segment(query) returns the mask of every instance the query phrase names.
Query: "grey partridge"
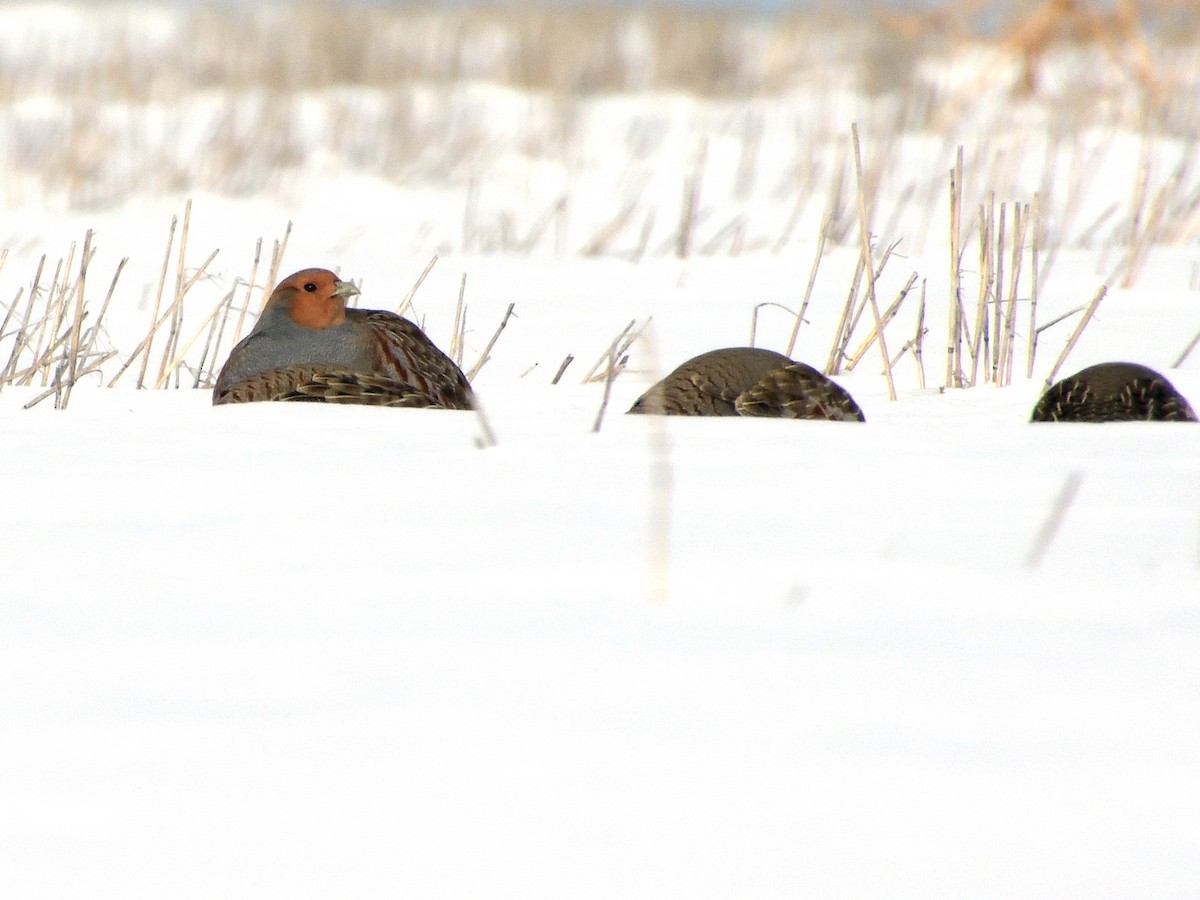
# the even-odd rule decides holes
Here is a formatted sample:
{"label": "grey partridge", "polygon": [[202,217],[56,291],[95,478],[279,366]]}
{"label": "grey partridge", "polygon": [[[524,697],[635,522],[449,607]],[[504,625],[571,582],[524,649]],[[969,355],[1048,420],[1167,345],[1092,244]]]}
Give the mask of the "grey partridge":
{"label": "grey partridge", "polygon": [[759,348],[740,347],[713,350],[688,360],[644,393],[634,404],[628,413],[703,416],[749,416],[865,422],[862,411],[849,393],[812,367],[792,360],[783,354]]}
{"label": "grey partridge", "polygon": [[1054,384],[1041,397],[1033,410],[1031,422],[1198,421],[1197,415],[1187,401],[1162,374],[1145,366],[1124,362],[1108,362],[1086,368]]}
{"label": "grey partridge", "polygon": [[232,349],[213,389],[213,404],[265,401],[299,401],[461,409],[473,408],[473,392],[464,374],[415,324],[389,311],[346,308],[346,299],[360,293],[357,287],[323,268],[304,269],[284,279],[273,291],[252,331]]}

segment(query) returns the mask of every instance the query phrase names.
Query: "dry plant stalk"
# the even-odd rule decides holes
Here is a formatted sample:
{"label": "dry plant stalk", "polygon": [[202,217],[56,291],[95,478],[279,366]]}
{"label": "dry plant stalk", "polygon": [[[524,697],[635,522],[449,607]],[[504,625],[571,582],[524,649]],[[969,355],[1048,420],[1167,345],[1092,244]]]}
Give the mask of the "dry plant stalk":
{"label": "dry plant stalk", "polygon": [[485,363],[490,359],[490,354],[501,333],[505,328],[510,317],[514,315],[515,303],[510,303],[500,323],[482,352],[474,367],[470,371],[467,376],[468,380],[472,382]]}
{"label": "dry plant stalk", "polygon": [[960,255],[962,174],[963,166],[963,146],[958,145],[955,165],[950,174],[950,216],[949,235],[950,251],[948,335],[947,351],[946,388],[961,387],[963,383],[961,346],[962,342],[963,310],[961,298],[961,259]]}
{"label": "dry plant stalk", "polygon": [[824,371],[825,375],[834,375],[839,373],[844,347],[849,339],[849,326],[851,317],[860,288],[864,267],[864,259],[860,251],[850,289],[843,307],[841,316],[835,330],[835,336]]}
{"label": "dry plant stalk", "polygon": [[1031,292],[1027,347],[1026,378],[1031,380],[1034,366],[1037,340],[1037,306],[1039,294],[1040,273],[1039,269],[1040,225],[1040,195],[1035,193],[1031,206],[1032,224],[1031,247]]}
{"label": "dry plant stalk", "polygon": [[772,301],[765,301],[755,305],[752,309],[752,318],[749,342],[750,347],[756,346],[757,328],[757,323],[760,310],[766,307],[774,307],[783,310],[791,316],[796,317],[796,312],[782,304]]}
{"label": "dry plant stalk", "polygon": [[[1107,285],[1102,285],[1093,299],[1087,307],[1084,313],[1060,354],[1049,374],[1045,383],[1047,388],[1052,385],[1067,356],[1081,335],[1084,329],[1091,319],[1107,291]],[[1054,323],[1048,323],[1044,328]]]}
{"label": "dry plant stalk", "polygon": [[601,403],[592,430],[594,434],[599,432],[609,403],[612,385],[616,378],[623,369],[626,361],[625,353],[629,345],[626,341],[632,322],[612,341],[605,355],[606,363],[604,379],[604,387]]}
{"label": "dry plant stalk", "polygon": [[[169,379],[181,366],[185,360],[187,354],[203,332],[207,329],[211,338],[218,316],[223,309],[227,309],[232,300],[235,289],[231,289],[210,311],[183,346],[182,350],[177,350],[169,364],[155,382],[155,389],[162,389]],[[197,378],[201,375],[198,367],[197,372]],[[202,369],[203,363],[203,357],[200,364]]]}
{"label": "dry plant stalk", "polygon": [[1000,383],[1004,385],[1011,384],[1016,321],[1016,302],[1028,222],[1028,206],[1014,205],[1014,236],[1011,252],[1010,278],[1007,305],[1004,317],[1004,328],[1002,337]]}
{"label": "dry plant stalk", "polygon": [[397,314],[403,316],[410,306],[414,296],[438,260],[437,254],[434,254],[417,279],[403,298],[397,309]]}
{"label": "dry plant stalk", "polygon": [[990,381],[994,383],[999,379],[999,373],[1003,309],[1002,298],[1004,286],[1004,249],[1006,241],[1006,217],[1007,205],[1002,202],[1000,208],[995,256],[995,292],[992,319],[992,336],[990,360]]}
{"label": "dry plant stalk", "polygon": [[[645,329],[652,321],[652,317],[646,320],[642,327],[635,332],[630,333],[636,323],[636,319],[630,322],[617,337],[619,344],[617,356],[622,358],[632,345],[641,335]],[[607,349],[600,357],[585,377],[581,383],[585,384],[602,379],[595,376],[601,366],[606,364],[609,354]]]}
{"label": "dry plant stalk", "polygon": [[294,224],[289,220],[286,225],[284,235],[282,239],[274,242],[271,263],[259,308],[260,315],[267,302],[274,287],[278,282],[282,260],[286,252],[287,244]]}
{"label": "dry plant stalk", "polygon": [[132,354],[109,383],[108,387],[113,387],[120,378],[143,352],[148,352],[148,347],[158,329],[170,318],[175,314],[175,307],[183,302],[184,297],[190,289],[204,274],[208,266],[219,252],[215,249],[202,265],[182,287],[180,295],[170,308],[163,312],[157,321],[153,323],[148,333],[137,346]]}
{"label": "dry plant stalk", "polygon": [[979,363],[981,355],[986,356],[988,349],[988,301],[993,285],[993,264],[992,245],[995,207],[994,194],[991,194],[987,209],[981,203],[979,212],[980,220],[979,240],[980,244],[980,274],[977,300],[974,335],[970,345],[971,367],[969,385],[973,387],[977,384]]}
{"label": "dry plant stalk", "polygon": [[790,358],[793,354],[800,327],[809,304],[820,264],[822,260],[827,239],[828,217],[822,223],[819,234],[818,241],[803,299],[799,309],[784,353]]}
{"label": "dry plant stalk", "polygon": [[561,379],[567,368],[573,361],[575,357],[572,354],[568,354],[561,363],[552,380],[550,385],[557,385]]}
{"label": "dry plant stalk", "polygon": [[81,328],[84,315],[84,299],[88,264],[92,256],[91,247],[93,231],[89,228],[85,234],[84,244],[79,275],[75,290],[75,310],[72,322],[70,344],[68,354],[68,377],[61,399],[56,398],[56,408],[65,409],[69,403],[70,391],[77,379]]}
{"label": "dry plant stalk", "polygon": [[461,366],[463,349],[462,345],[465,331],[465,310],[464,301],[467,273],[464,272],[461,277],[459,291],[455,310],[451,337],[448,354],[457,365]]}
{"label": "dry plant stalk", "polygon": [[889,399],[895,401],[897,397],[891,367],[891,359],[887,349],[885,336],[875,292],[875,275],[871,259],[871,248],[867,224],[866,207],[857,123],[852,123],[851,130],[858,195],[859,226],[864,262],[864,268],[867,275],[867,293],[875,323],[888,391]]}
{"label": "dry plant stalk", "polygon": [[[882,319],[882,324],[884,328],[894,319],[908,294],[915,284],[919,274],[914,271],[893,302],[883,314]],[[871,346],[874,344],[880,333],[877,329],[872,330],[848,360],[844,369],[847,373],[852,371]],[[894,359],[899,359],[899,353]]]}
{"label": "dry plant stalk", "polygon": [[[14,378],[15,369],[21,352],[28,344],[29,338],[28,328],[33,306],[36,298],[47,257],[43,253],[38,263],[30,289],[21,325],[14,340],[14,345],[8,361],[0,373],[0,386],[10,381]],[[21,295],[19,291],[14,302],[14,307],[19,303]]]}
{"label": "dry plant stalk", "polygon": [[[144,343],[145,354],[139,372],[137,384],[138,390],[143,388],[149,361],[149,353],[154,334],[158,327],[159,310],[173,246],[174,238],[178,220],[176,216],[172,216],[169,230],[168,239],[150,319],[151,328]],[[127,366],[122,368],[110,382],[109,386],[113,387]],[[142,350],[141,348],[130,359],[131,363]]]}
{"label": "dry plant stalk", "polygon": [[926,297],[926,279],[922,279],[917,321],[917,332],[914,338],[913,351],[917,367],[918,387],[923,391],[926,387],[926,380],[923,359],[923,340],[926,330],[924,325],[925,319]]}
{"label": "dry plant stalk", "polygon": [[[246,284],[246,291],[239,314],[232,342],[235,346],[242,338],[245,320],[249,309],[250,297],[255,284],[258,268],[260,263],[262,247],[262,240],[260,236],[256,241],[255,252],[250,276]],[[214,349],[214,356],[218,356],[219,352],[221,334],[218,334],[217,349]],[[224,320],[222,326],[222,335],[224,326]]]}
{"label": "dry plant stalk", "polygon": [[1185,347],[1173,364],[1171,368],[1177,368],[1181,366],[1198,344],[1200,346],[1200,332],[1197,332]]}
{"label": "dry plant stalk", "polygon": [[[841,372],[843,363],[846,359],[849,343],[867,306],[868,299],[865,295],[860,300],[858,295],[861,287],[861,277],[864,271],[861,248],[854,280],[836,332],[836,338],[830,354],[830,368],[825,374],[837,374]],[[895,242],[887,247],[879,264],[875,269],[875,279],[879,279],[898,243]]]}
{"label": "dry plant stalk", "polygon": [[1025,561],[1026,568],[1035,569],[1041,564],[1075,497],[1082,481],[1082,473],[1073,470],[1067,477],[1063,485],[1026,556]]}

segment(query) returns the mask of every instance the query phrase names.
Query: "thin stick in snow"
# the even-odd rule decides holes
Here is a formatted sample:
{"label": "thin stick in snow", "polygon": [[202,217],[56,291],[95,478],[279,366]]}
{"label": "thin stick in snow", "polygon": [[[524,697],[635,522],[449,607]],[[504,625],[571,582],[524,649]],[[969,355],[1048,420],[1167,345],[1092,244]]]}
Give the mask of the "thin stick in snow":
{"label": "thin stick in snow", "polygon": [[621,369],[618,364],[619,354],[619,346],[625,335],[624,331],[611,343],[607,353],[607,365],[605,374],[603,395],[600,407],[592,429],[593,433],[599,433],[602,423],[610,398],[612,384]]}
{"label": "thin stick in snow", "polygon": [[875,292],[875,276],[871,259],[870,237],[868,232],[860,148],[856,122],[851,127],[857,185],[860,236],[867,280],[868,297],[878,333],[878,341],[890,400],[895,401],[897,397],[891,367],[891,359],[887,349],[885,336]]}
{"label": "thin stick in snow", "polygon": [[271,264],[259,308],[260,314],[278,281],[280,269],[292,228],[294,224],[289,220],[285,228],[285,232],[282,240],[274,241]]}
{"label": "thin stick in snow", "polygon": [[1068,475],[1063,485],[1025,558],[1026,568],[1035,569],[1041,564],[1077,493],[1082,480],[1082,473],[1075,471]]}
{"label": "thin stick in snow", "polygon": [[568,354],[560,365],[556,373],[551,382],[552,385],[557,385],[568,367],[575,358],[572,354]]}
{"label": "thin stick in snow", "polygon": [[960,233],[963,154],[963,146],[958,145],[955,165],[950,174],[949,291],[947,365],[945,387],[962,387],[962,362],[961,358],[962,324],[961,282]]}
{"label": "thin stick in snow", "polygon": [[1034,193],[1031,210],[1032,220],[1031,231],[1031,292],[1027,350],[1026,379],[1032,379],[1037,341],[1037,307],[1040,280],[1039,265],[1040,196]]}
{"label": "thin stick in snow", "polygon": [[438,256],[434,254],[417,279],[405,296],[397,308],[397,314],[403,316],[409,307],[414,296],[438,260]]}
{"label": "thin stick in snow", "polygon": [[[137,385],[138,390],[143,388],[149,361],[149,351],[152,344],[153,336],[157,328],[162,296],[173,246],[174,238],[178,220],[176,216],[172,216],[168,234],[168,238],[153,306],[150,319],[151,329],[143,343],[146,352],[139,370]],[[109,387],[113,386],[128,366],[127,363],[110,382]],[[139,349],[129,361],[133,361],[141,350]]]}
{"label": "thin stick in snow", "polygon": [[926,386],[926,379],[922,353],[923,349],[923,339],[926,332],[925,325],[926,291],[927,279],[922,279],[917,321],[917,332],[913,340],[913,351],[917,367],[918,385],[922,391]]}
{"label": "thin stick in snow", "polygon": [[823,257],[829,222],[827,215],[821,225],[818,241],[803,300],[797,315],[784,353],[789,357],[792,356],[801,324],[810,301],[820,263]]}
{"label": "thin stick in snow", "polygon": [[462,339],[465,328],[465,313],[464,306],[465,286],[468,274],[464,272],[461,277],[460,285],[454,317],[454,321],[448,355],[456,364],[461,365],[462,351]]}
{"label": "thin stick in snow", "polygon": [[1046,386],[1050,387],[1070,351],[1078,340],[1082,332],[1091,319],[1107,291],[1107,285],[1102,285],[1084,313],[1076,327],[1063,349],[1046,379]]}
{"label": "thin stick in snow", "polygon": [[[883,314],[882,321],[884,329],[897,314],[901,306],[914,285],[918,277],[918,273],[914,271],[894,301]],[[879,336],[879,332],[873,329],[847,361],[844,371],[848,373],[852,371]]]}
{"label": "thin stick in snow", "polygon": [[475,365],[467,375],[468,381],[473,381],[480,370],[490,357],[490,353],[497,341],[501,333],[506,326],[509,319],[514,313],[515,303],[510,303],[503,318],[484,349]]}

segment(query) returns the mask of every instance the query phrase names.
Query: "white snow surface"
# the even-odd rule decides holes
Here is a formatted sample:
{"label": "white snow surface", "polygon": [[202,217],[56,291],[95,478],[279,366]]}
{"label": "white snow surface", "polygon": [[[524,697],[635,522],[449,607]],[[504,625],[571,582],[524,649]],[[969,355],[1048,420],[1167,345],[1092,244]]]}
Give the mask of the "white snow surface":
{"label": "white snow surface", "polygon": [[[208,391],[77,387],[66,411],[29,403],[43,388],[5,386],[0,399],[0,897],[54,897],[1189,897],[1200,893],[1200,427],[1179,424],[1030,425],[1027,418],[1074,319],[1043,334],[1033,380],[1024,378],[1024,333],[1013,386],[943,391],[947,248],[935,238],[890,262],[878,289],[888,303],[912,270],[928,279],[927,389],[918,389],[911,353],[896,365],[898,400],[889,401],[876,348],[841,382],[862,405],[867,424],[622,416],[646,386],[694,353],[747,342],[755,304],[799,305],[816,243],[732,257],[585,259],[571,253],[467,253],[420,240],[422,220],[447,233],[463,206],[462,185],[393,188],[342,169],[313,177],[304,202],[195,194],[188,265],[222,250],[189,311],[195,322],[248,271],[253,240],[295,222],[283,271],[326,264],[363,283],[363,306],[394,307],[436,249],[444,254],[415,298],[413,316],[447,347],[461,275],[467,274],[466,368],[479,356],[509,303],[517,309],[474,383],[497,444],[483,447],[475,413],[273,404],[212,408]],[[28,282],[36,260],[94,228],[99,249],[87,293],[93,308],[119,256],[131,256],[105,337],[125,354],[145,331],[169,218],[183,203],[174,195],[81,212],[34,205],[6,208],[3,299]],[[1132,288],[1114,283],[1061,375],[1109,358],[1155,365],[1200,408],[1200,353],[1170,368],[1200,324],[1196,240],[1152,247]],[[794,356],[822,366],[858,254],[855,245],[830,248]],[[1063,249],[1041,296],[1040,322],[1089,302],[1123,250]],[[628,321],[647,322],[594,433],[605,385],[582,378]],[[1125,203],[1139,162],[1139,138],[1123,134],[1121,177],[1098,179],[1087,204]],[[756,343],[781,350],[793,321],[782,309],[762,309]],[[1039,538],[1072,478],[1078,486],[1047,546]],[[893,355],[914,328],[912,298],[888,336]],[[576,357],[557,386],[550,380],[568,352]],[[397,253],[393,221],[412,219]]]}

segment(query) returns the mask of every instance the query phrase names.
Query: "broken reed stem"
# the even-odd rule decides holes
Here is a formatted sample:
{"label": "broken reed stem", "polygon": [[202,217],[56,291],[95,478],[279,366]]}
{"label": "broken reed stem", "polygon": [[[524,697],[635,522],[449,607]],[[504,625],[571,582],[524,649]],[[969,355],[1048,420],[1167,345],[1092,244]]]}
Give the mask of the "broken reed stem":
{"label": "broken reed stem", "polygon": [[752,320],[750,333],[749,346],[752,347],[756,346],[757,328],[757,323],[760,309],[767,307],[775,307],[783,310],[792,316],[796,315],[794,311],[780,303],[769,301],[765,301],[755,305],[752,310]]}
{"label": "broken reed stem", "polygon": [[[162,296],[170,260],[177,223],[177,216],[172,216],[169,229],[168,240],[164,256],[154,302],[150,319],[151,329],[147,337],[151,342],[154,333],[157,329],[157,325]],[[149,361],[150,342],[144,342],[146,352],[139,370],[137,385],[138,390],[143,388]],[[124,371],[124,367],[109,384],[110,388]]]}
{"label": "broken reed stem", "polygon": [[1044,331],[1077,313],[1081,312],[1086,309],[1086,305],[1081,305],[1058,316],[1043,324],[1038,326],[1037,330],[1038,336]]}
{"label": "broken reed stem", "polygon": [[961,235],[961,186],[963,163],[963,146],[958,145],[955,164],[950,173],[950,206],[949,293],[947,364],[945,387],[962,387],[961,349],[963,309],[961,299],[961,259],[959,250]]}
{"label": "broken reed stem", "polygon": [[[62,394],[61,405],[57,408],[66,409],[70,398],[70,394],[78,373],[78,357],[80,346],[80,337],[82,324],[87,268],[92,255],[91,246],[93,231],[89,228],[85,233],[85,237],[79,277],[76,287],[75,308],[72,324],[68,361],[68,378]],[[59,402],[56,398],[56,407]]]}
{"label": "broken reed stem", "polygon": [[1069,474],[1064,482],[1025,559],[1026,568],[1035,569],[1041,564],[1077,493],[1082,480],[1082,473],[1074,471]]}
{"label": "broken reed stem", "polygon": [[[260,263],[262,247],[262,239],[260,236],[256,241],[255,254],[249,279],[246,285],[246,291],[237,321],[233,339],[234,344],[240,341],[242,336],[245,320],[248,312],[250,297],[254,286],[258,268]],[[217,346],[214,350],[214,356],[219,355],[220,341],[224,331],[224,320],[218,337]]]}
{"label": "broken reed stem", "polygon": [[820,263],[822,259],[827,239],[827,230],[829,221],[828,216],[822,221],[819,234],[818,242],[801,306],[798,311],[786,348],[785,353],[788,357],[792,356],[801,324],[810,301]]}
{"label": "broken reed stem", "polygon": [[1178,368],[1188,357],[1198,344],[1200,346],[1200,332],[1197,333],[1190,341],[1173,364],[1171,368]]}
{"label": "broken reed stem", "polygon": [[992,331],[991,353],[989,363],[990,381],[995,382],[999,376],[999,365],[1001,344],[1003,304],[1001,300],[1004,286],[1004,250],[1006,234],[1006,220],[1007,204],[1002,202],[1000,206],[1000,213],[996,237],[995,264],[996,277],[994,281],[995,291],[993,300]]}
{"label": "broken reed stem", "polygon": [[182,297],[185,274],[186,253],[190,224],[192,202],[190,197],[186,202],[178,252],[175,286],[175,297],[172,303],[171,325],[161,359],[156,385],[161,386],[170,357],[174,354],[180,328],[182,311]]}
{"label": "broken reed stem", "polygon": [[[914,271],[893,302],[884,313],[882,319],[882,326],[885,328],[897,314],[906,297],[915,284],[919,274]],[[872,329],[871,333],[863,340],[858,348],[848,361],[843,371],[848,373],[852,371],[870,347],[874,344],[880,333],[877,329]]]}
{"label": "broken reed stem", "polygon": [[1040,276],[1039,268],[1040,196],[1036,192],[1033,198],[1031,212],[1032,217],[1031,252],[1031,291],[1027,351],[1026,379],[1032,379],[1037,341],[1037,310]]}
{"label": "broken reed stem", "polygon": [[1053,383],[1056,376],[1067,356],[1078,340],[1084,329],[1091,319],[1107,291],[1107,285],[1102,285],[1084,313],[1060,354],[1048,376],[1045,383],[1047,388]]}
{"label": "broken reed stem", "polygon": [[[231,302],[235,289],[231,289],[211,310],[184,345],[182,349],[177,352],[163,373],[156,381],[154,389],[162,389],[169,378],[182,364],[191,348],[202,333],[208,328],[210,340],[212,336],[212,328],[209,326],[215,324],[217,315]],[[203,365],[203,357],[201,363],[201,369]]]}
{"label": "broken reed stem", "polygon": [[[19,305],[24,292],[23,286],[18,289],[13,301],[9,306],[1,323],[0,321],[0,341],[2,341],[7,332],[8,325],[14,313]],[[2,390],[4,383],[4,370],[0,369],[0,390]],[[19,345],[21,334],[19,330],[14,337],[14,344]]]}
{"label": "broken reed stem", "polygon": [[[988,350],[988,315],[987,302],[993,286],[993,269],[992,246],[995,206],[994,193],[990,195],[988,208],[980,204],[980,274],[974,334],[970,348],[971,364],[970,386],[975,386],[978,382],[978,373],[981,354],[986,357]],[[987,370],[985,365],[985,378]]]}
{"label": "broken reed stem", "polygon": [[[82,354],[85,359],[92,354],[94,345],[105,317],[107,310],[114,295],[117,282],[130,257],[123,257],[117,266],[96,320],[90,328],[88,340]],[[116,354],[114,350],[109,356]]]}
{"label": "broken reed stem", "polygon": [[599,433],[602,423],[610,398],[612,384],[619,373],[618,360],[624,351],[618,349],[628,329],[626,329],[612,341],[607,352],[607,363],[604,381],[604,388],[600,407],[592,429],[593,433]]}
{"label": "broken reed stem", "polygon": [[[852,316],[842,335],[838,350],[837,360],[838,372],[842,370],[843,364],[848,358],[849,342],[857,329],[868,304],[868,297],[864,295],[859,301],[853,310]],[[875,280],[879,280],[888,261],[898,245],[900,241],[895,241],[887,247],[879,264],[875,269]]]}
{"label": "broken reed stem", "polygon": [[259,314],[268,300],[275,286],[278,282],[279,272],[293,225],[292,221],[288,220],[282,240],[274,241],[271,263],[259,308]]}
{"label": "broken reed stem", "polygon": [[[92,363],[88,365],[77,373],[77,380],[81,380],[88,375],[99,370],[100,366],[118,355],[116,351],[107,351]],[[23,409],[28,410],[49,397],[58,395],[62,389],[61,385],[54,385],[36,396],[23,405]],[[65,402],[62,407],[65,408]]]}
{"label": "broken reed stem", "polygon": [[838,374],[844,345],[849,339],[847,329],[861,283],[864,267],[863,257],[860,251],[850,289],[834,334],[834,339],[824,371],[826,375]]}
{"label": "broken reed stem", "polygon": [[[215,356],[219,345],[219,341],[233,304],[233,299],[237,289],[237,278],[234,285],[216,306],[209,317],[210,323],[207,336],[198,365],[196,366],[192,389],[198,389],[203,376],[205,365],[209,358],[210,350],[214,355],[213,367],[215,370]],[[216,315],[218,311],[222,312],[219,321]],[[186,356],[187,349],[180,356]],[[191,347],[191,340],[186,347]]]}
{"label": "broken reed stem", "polygon": [[560,365],[556,373],[551,382],[551,385],[557,385],[568,367],[575,358],[572,354],[568,354]]}
{"label": "broken reed stem", "polygon": [[[590,382],[597,371],[606,361],[610,352],[606,349],[587,374],[581,383],[585,384]],[[636,323],[636,319],[629,322],[617,337],[618,341],[624,339],[634,327]]]}
{"label": "broken reed stem", "polygon": [[[46,256],[42,254],[36,269],[21,325],[14,340],[14,345],[9,359],[4,367],[0,372],[0,385],[11,379],[21,351],[28,344],[29,336],[27,330],[29,321],[46,260]],[[18,292],[14,305],[19,302],[20,292]]]}
{"label": "broken reed stem", "polygon": [[462,339],[465,328],[465,317],[464,302],[467,273],[463,272],[461,277],[460,286],[454,316],[452,332],[448,354],[455,363],[461,366],[462,352]]}
{"label": "broken reed stem", "polygon": [[132,354],[109,383],[108,387],[113,387],[116,383],[144,351],[148,351],[148,347],[158,329],[173,315],[176,303],[182,303],[183,298],[191,287],[204,273],[207,267],[219,252],[215,249],[205,262],[196,272],[183,287],[182,295],[160,317],[151,327],[148,333],[137,346]]}
{"label": "broken reed stem", "polygon": [[497,341],[501,333],[506,326],[509,319],[514,313],[515,303],[510,303],[500,323],[487,344],[475,365],[467,375],[468,381],[473,381],[480,370],[490,357],[490,353]]}
{"label": "broken reed stem", "polygon": [[[48,370],[42,370],[42,361],[50,356],[51,350],[43,350],[43,339],[57,345],[56,336],[61,325],[63,304],[67,289],[66,285],[73,263],[76,246],[75,242],[71,242],[65,266],[61,258],[56,266],[54,277],[51,283],[47,312],[38,324],[37,339],[34,353],[35,365],[22,380],[21,384],[28,384],[38,371],[43,371],[42,387],[48,383]],[[49,327],[49,332],[47,336],[47,322],[52,322]],[[63,284],[58,283],[61,274]]]}
{"label": "broken reed stem", "polygon": [[[25,374],[20,383],[28,385],[39,371],[42,376],[41,387],[50,383],[51,370],[55,371],[54,383],[61,389],[62,381],[60,368],[68,363],[65,355],[58,369],[54,365],[56,352],[70,340],[72,329],[69,325],[65,331],[60,331],[66,318],[66,312],[72,301],[78,294],[80,283],[78,275],[68,286],[70,265],[74,257],[74,242],[68,257],[68,265],[62,269],[63,278],[54,305],[54,323],[48,336],[52,343],[42,351],[40,346],[33,365]],[[96,251],[89,250],[86,261],[89,261]]]}
{"label": "broken reed stem", "polygon": [[926,292],[927,280],[922,278],[917,320],[917,332],[914,338],[913,352],[917,367],[918,387],[923,391],[926,387],[926,380],[923,359],[923,339],[926,332],[925,326]]}
{"label": "broken reed stem", "polygon": [[397,308],[397,315],[403,316],[409,307],[416,293],[438,260],[438,255],[434,254],[417,279],[406,294]]}
{"label": "broken reed stem", "polygon": [[890,355],[887,350],[886,341],[875,291],[875,274],[872,267],[870,239],[867,225],[866,206],[858,131],[856,123],[852,123],[851,128],[857,186],[860,237],[862,244],[865,270],[867,275],[867,285],[868,297],[878,333],[878,340],[890,400],[895,401],[897,397],[891,367]]}
{"label": "broken reed stem", "polygon": [[1014,236],[1011,251],[1010,281],[1005,319],[1001,360],[1001,383],[1005,385],[1011,384],[1013,359],[1015,353],[1016,303],[1023,258],[1024,245],[1028,223],[1028,206],[1023,207],[1019,204],[1014,204]]}

